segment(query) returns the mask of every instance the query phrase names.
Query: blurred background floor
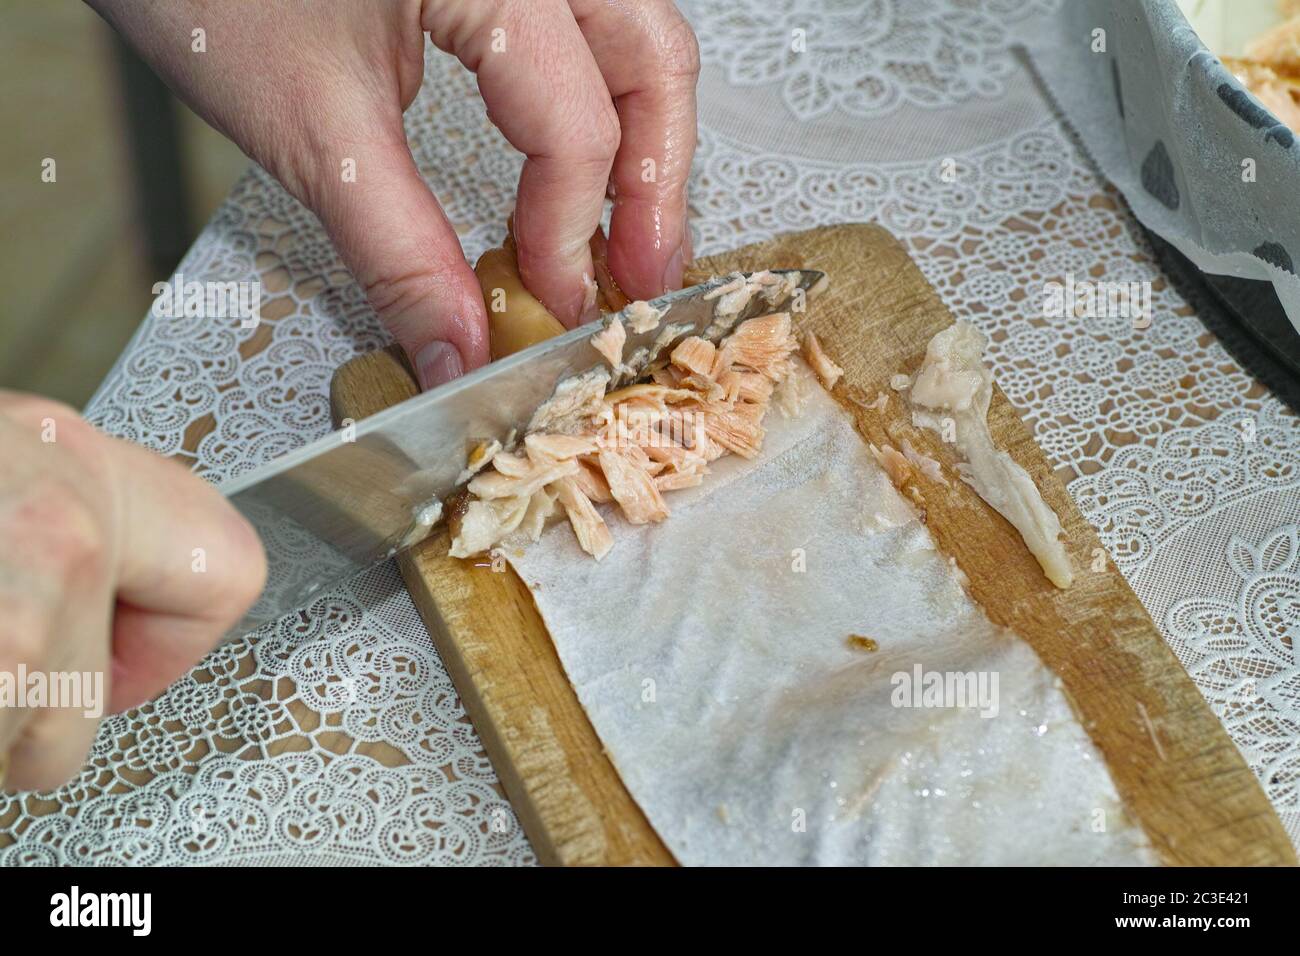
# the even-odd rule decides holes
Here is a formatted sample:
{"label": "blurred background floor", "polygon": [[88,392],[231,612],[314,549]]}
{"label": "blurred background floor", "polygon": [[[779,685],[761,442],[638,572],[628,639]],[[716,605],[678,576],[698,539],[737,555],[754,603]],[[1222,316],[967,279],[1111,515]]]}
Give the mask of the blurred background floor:
{"label": "blurred background floor", "polygon": [[[0,387],[42,393],[81,408],[104,377],[149,309],[152,283],[168,279],[151,255],[138,216],[132,178],[132,159],[118,62],[108,28],[85,4],[63,0],[3,0],[0,8],[0,150]],[[239,150],[182,106],[176,104],[189,221],[196,229],[206,222],[248,162]],[[42,161],[56,160],[56,182],[42,182]]]}

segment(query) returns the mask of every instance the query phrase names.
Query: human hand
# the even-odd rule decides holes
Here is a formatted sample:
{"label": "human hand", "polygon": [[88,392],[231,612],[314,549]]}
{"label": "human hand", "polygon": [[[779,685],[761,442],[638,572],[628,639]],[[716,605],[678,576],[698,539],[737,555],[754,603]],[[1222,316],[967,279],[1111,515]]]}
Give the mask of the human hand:
{"label": "human hand", "polygon": [[[0,390],[0,623],[0,676],[28,707],[0,698],[0,762],[9,764],[2,784],[9,789],[50,789],[63,783],[81,767],[102,713],[120,711],[155,696],[201,658],[239,618],[262,590],[266,561],[254,530],[215,489],[183,467],[131,444],[102,435],[69,408],[38,397]],[[19,674],[104,675],[96,693],[96,678],[84,682],[77,706],[38,706],[19,680]]]}
{"label": "human hand", "polygon": [[[450,223],[419,175],[403,134],[402,112],[413,101],[423,78],[424,33],[475,73],[491,119],[525,158],[513,225],[524,284],[568,327],[595,317],[589,239],[599,222],[607,189],[615,196],[609,248],[609,269],[630,298],[651,298],[680,285],[683,262],[690,258],[685,189],[696,141],[695,96],[699,54],[694,35],[670,0],[417,0],[247,3],[227,0],[88,0],[128,39],[186,102],[280,180],[289,191],[317,214],[381,319],[410,356],[427,388],[489,361],[486,316],[479,288]],[[196,50],[195,30],[203,30],[203,51]]]}

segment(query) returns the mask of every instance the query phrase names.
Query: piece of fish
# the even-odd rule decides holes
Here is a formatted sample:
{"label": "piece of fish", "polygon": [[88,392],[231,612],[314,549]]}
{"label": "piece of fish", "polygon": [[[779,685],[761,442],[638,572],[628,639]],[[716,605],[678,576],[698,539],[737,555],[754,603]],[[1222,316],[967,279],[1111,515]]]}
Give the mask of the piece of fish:
{"label": "piece of fish", "polygon": [[[515,449],[497,445],[491,460],[481,464],[467,486],[468,500],[454,509],[452,555],[463,556],[488,550],[513,534],[535,541],[548,520],[562,508],[581,547],[598,560],[612,547],[612,536],[596,504],[612,503],[629,524],[659,523],[671,515],[664,493],[701,484],[712,461],[730,452],[752,458],[762,447],[764,418],[778,384],[788,377],[797,347],[788,313],[776,313],[742,322],[717,346],[703,337],[688,337],[673,348],[667,365],[652,370],[648,380],[606,391],[609,376],[591,376],[557,392],[557,400],[532,419],[534,428]],[[616,370],[622,365],[623,326],[610,323],[593,337],[592,344]],[[732,292],[763,296],[775,282],[739,283]]]}

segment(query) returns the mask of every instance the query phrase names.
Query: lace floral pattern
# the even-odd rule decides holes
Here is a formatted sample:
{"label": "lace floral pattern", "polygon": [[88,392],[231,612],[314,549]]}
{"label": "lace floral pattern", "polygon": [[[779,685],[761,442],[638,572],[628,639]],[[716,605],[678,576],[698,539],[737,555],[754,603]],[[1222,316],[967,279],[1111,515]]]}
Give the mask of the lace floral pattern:
{"label": "lace floral pattern", "polygon": [[836,110],[863,120],[887,115],[905,103],[924,108],[948,107],[975,97],[994,99],[1002,95],[1005,81],[1014,67],[1007,46],[1008,23],[1056,7],[1058,0],[973,0],[944,4],[917,3],[910,0],[773,0],[760,4],[736,0],[685,0],[682,5],[699,34],[703,62],[719,67],[730,85],[741,87],[779,86],[781,99],[792,115],[805,122]]}
{"label": "lace floral pattern", "polygon": [[[996,97],[1010,60],[1004,44],[1024,5],[1012,1],[873,4],[871,55],[927,65],[936,82],[903,70],[886,96],[851,92],[851,77],[875,75],[865,61],[825,59],[820,80],[768,45],[774,28],[809,23],[809,43],[856,37],[848,2],[770,2],[688,4],[703,39],[705,63],[729,79],[701,90],[701,97],[734,95],[731,84],[778,83],[796,91],[822,82],[830,99],[786,97],[807,135],[798,160],[749,140],[743,128],[703,128],[691,191],[697,252],[705,254],[816,224],[875,219],[901,237],[953,313],[988,332],[994,372],[1261,780],[1293,838],[1300,842],[1300,703],[1294,632],[1300,616],[1300,423],[1228,357],[1162,275],[1122,204],[1045,107],[1018,132],[995,144],[947,144],[956,175],[944,176],[939,155],[888,164],[820,161],[805,154],[817,143],[819,110],[884,111],[890,102],[958,106],[973,96]],[[0,863],[530,863],[534,858],[394,567],[384,564],[299,612],[215,652],[158,700],[105,723],[83,775],[57,793],[0,796]],[[86,411],[100,427],[183,459],[215,482],[234,476],[312,439],[329,428],[327,385],[335,366],[386,339],[311,216],[259,170],[245,176],[178,269],[186,278],[263,281],[263,323],[253,331],[192,319],[148,319]],[[408,117],[414,155],[453,222],[478,224],[461,234],[471,259],[499,238],[520,164],[488,122],[470,75],[431,51],[424,91]],[[1040,298],[1045,283],[1069,274],[1151,282],[1154,322],[1140,330],[1128,319],[1047,319]],[[942,50],[962,30],[966,65],[955,72]],[[751,45],[758,53],[744,64],[730,49]]]}
{"label": "lace floral pattern", "polygon": [[1236,742],[1247,754],[1278,805],[1292,807],[1300,780],[1300,677],[1296,665],[1296,643],[1300,633],[1300,533],[1295,523],[1283,526],[1257,542],[1233,535],[1228,542],[1226,557],[1235,584],[1224,597],[1179,599],[1166,613],[1164,623],[1171,640],[1194,678],[1207,692],[1219,716],[1236,729]]}
{"label": "lace floral pattern", "polygon": [[63,863],[123,865],[241,863],[280,864],[378,863],[391,864],[528,863],[533,857],[445,672],[391,565],[380,566],[351,585],[247,638],[226,644],[154,702],[104,721],[87,765],[77,779],[52,795],[0,797],[0,817],[13,840],[0,851],[0,864]]}

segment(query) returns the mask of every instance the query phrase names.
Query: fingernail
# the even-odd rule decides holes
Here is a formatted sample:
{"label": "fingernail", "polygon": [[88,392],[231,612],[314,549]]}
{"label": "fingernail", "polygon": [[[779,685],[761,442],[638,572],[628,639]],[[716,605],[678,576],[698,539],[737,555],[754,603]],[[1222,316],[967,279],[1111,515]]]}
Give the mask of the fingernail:
{"label": "fingernail", "polygon": [[436,341],[425,345],[416,356],[416,370],[422,386],[425,390],[431,389],[454,379],[463,374],[462,360],[457,349],[448,342]]}
{"label": "fingernail", "polygon": [[679,245],[670,258],[665,268],[662,279],[662,287],[664,291],[676,290],[681,287],[683,272],[683,247]]}

